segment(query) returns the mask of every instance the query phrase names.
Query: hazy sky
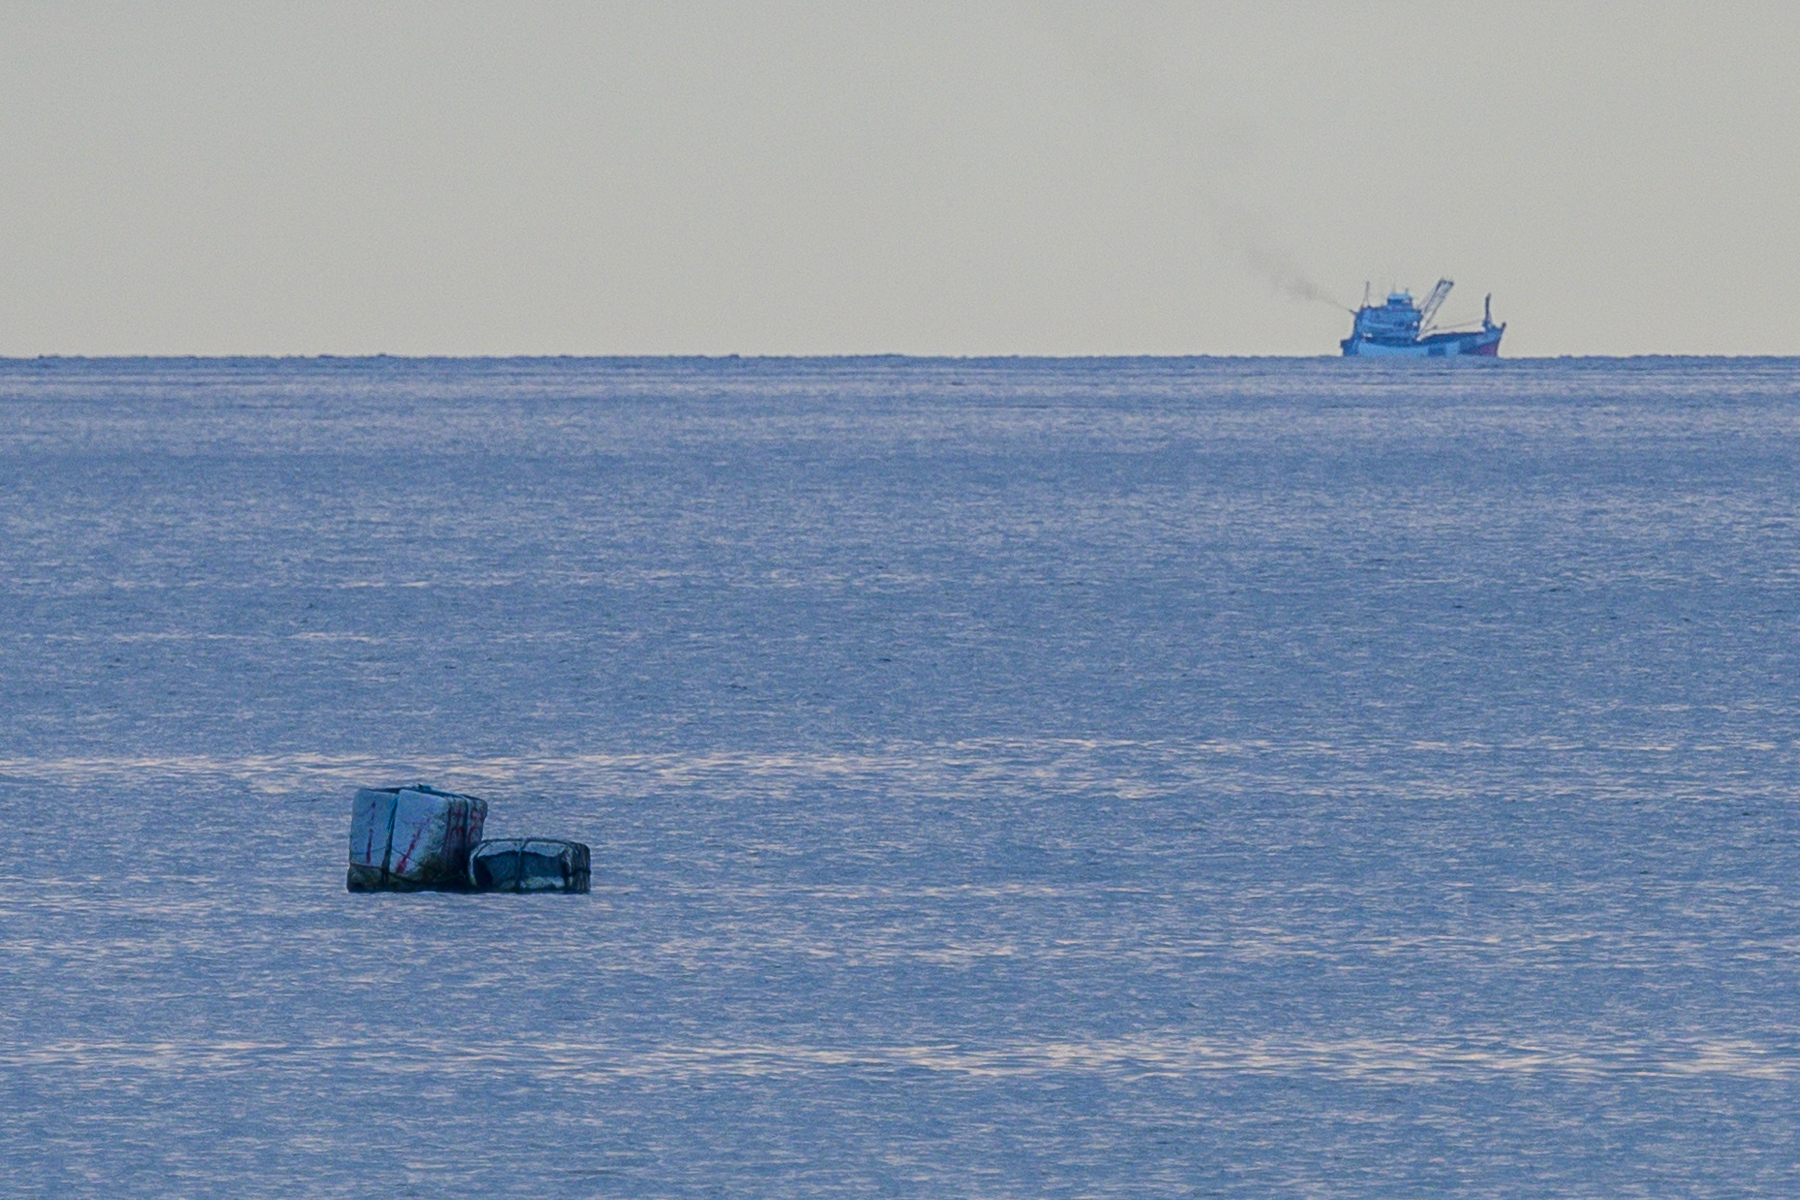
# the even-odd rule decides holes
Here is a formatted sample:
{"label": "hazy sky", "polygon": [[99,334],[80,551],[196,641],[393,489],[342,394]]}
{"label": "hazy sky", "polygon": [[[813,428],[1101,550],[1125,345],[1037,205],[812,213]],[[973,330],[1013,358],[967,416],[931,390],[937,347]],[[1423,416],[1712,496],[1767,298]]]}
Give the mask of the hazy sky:
{"label": "hazy sky", "polygon": [[494,4],[22,4],[0,5],[0,353],[1213,353],[1333,354],[1349,318],[1323,303],[1294,298],[1309,287],[1353,304],[1365,280],[1426,290],[1441,273],[1459,282],[1445,314],[1473,318],[1490,290],[1510,355],[1800,352],[1800,5],[1244,4]]}

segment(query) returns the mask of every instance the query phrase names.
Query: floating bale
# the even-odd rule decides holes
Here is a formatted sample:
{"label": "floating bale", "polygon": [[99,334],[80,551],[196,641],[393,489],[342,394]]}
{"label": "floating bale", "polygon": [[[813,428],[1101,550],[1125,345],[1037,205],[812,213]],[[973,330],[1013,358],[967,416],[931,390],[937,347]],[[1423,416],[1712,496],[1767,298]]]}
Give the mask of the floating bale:
{"label": "floating bale", "polygon": [[590,881],[590,850],[586,844],[552,839],[521,838],[482,840],[470,854],[467,881],[469,886],[478,891],[587,893]]}
{"label": "floating bale", "polygon": [[466,889],[469,851],[480,842],[488,808],[486,801],[417,784],[405,787],[359,790],[353,802],[346,889],[353,892],[376,891],[456,890]]}

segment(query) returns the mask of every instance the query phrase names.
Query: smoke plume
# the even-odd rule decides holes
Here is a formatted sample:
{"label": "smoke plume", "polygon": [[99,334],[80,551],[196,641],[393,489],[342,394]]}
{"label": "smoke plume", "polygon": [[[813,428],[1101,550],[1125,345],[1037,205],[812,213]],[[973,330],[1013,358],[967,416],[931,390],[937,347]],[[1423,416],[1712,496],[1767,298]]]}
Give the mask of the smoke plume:
{"label": "smoke plume", "polygon": [[1257,272],[1267,278],[1276,290],[1294,300],[1322,302],[1338,308],[1348,308],[1339,301],[1323,292],[1307,275],[1288,253],[1261,244],[1250,244],[1244,248],[1245,261]]}

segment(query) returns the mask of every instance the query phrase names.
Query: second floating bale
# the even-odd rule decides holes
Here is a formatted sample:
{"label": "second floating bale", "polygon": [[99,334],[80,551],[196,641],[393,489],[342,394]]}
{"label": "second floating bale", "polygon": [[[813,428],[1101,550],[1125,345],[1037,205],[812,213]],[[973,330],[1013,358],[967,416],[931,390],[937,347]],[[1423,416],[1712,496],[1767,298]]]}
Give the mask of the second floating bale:
{"label": "second floating bale", "polygon": [[475,846],[469,857],[467,885],[478,891],[588,893],[590,880],[590,850],[584,843],[542,838],[485,839]]}

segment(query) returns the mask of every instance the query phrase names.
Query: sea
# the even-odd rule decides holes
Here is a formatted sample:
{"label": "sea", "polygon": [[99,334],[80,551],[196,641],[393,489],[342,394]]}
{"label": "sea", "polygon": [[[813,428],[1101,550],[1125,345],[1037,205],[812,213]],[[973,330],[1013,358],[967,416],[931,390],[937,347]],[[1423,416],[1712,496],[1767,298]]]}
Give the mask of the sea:
{"label": "sea", "polygon": [[[0,1193],[12,1197],[1794,1197],[1800,1171],[1800,360],[873,359],[57,359],[0,361]],[[344,878],[353,791],[417,781],[486,798],[489,835],[569,837],[593,847],[589,895],[348,894]]]}

